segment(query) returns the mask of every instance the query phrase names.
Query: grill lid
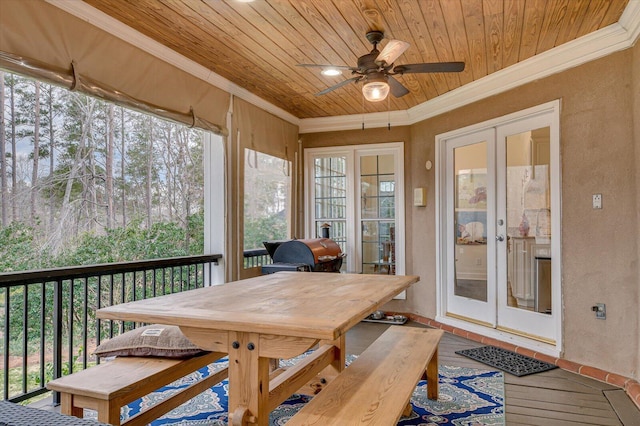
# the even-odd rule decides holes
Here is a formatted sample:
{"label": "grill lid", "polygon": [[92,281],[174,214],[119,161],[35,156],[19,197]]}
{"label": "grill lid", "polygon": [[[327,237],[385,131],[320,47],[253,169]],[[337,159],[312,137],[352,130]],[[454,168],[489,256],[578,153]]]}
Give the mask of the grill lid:
{"label": "grill lid", "polygon": [[290,240],[276,240],[272,241],[264,241],[263,244],[269,255],[272,259],[273,259],[276,249],[283,243],[288,241]]}
{"label": "grill lid", "polygon": [[326,238],[318,238],[316,239],[301,239],[288,241],[280,243],[276,249],[272,257],[274,262],[283,263],[302,263],[310,265],[312,267],[317,264],[332,261],[342,256],[340,246],[333,240]]}

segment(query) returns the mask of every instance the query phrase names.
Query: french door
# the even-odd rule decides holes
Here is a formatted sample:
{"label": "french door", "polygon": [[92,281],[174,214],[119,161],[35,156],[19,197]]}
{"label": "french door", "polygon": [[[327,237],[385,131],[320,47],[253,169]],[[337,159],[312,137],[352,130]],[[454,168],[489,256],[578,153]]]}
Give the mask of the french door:
{"label": "french door", "polygon": [[305,149],[306,163],[306,174],[307,238],[319,237],[323,226],[330,225],[330,235],[347,255],[342,271],[370,274],[404,274],[404,170],[403,166],[404,152],[402,143],[389,143],[328,148]]}
{"label": "french door", "polygon": [[496,327],[496,286],[489,284],[497,282],[496,257],[495,221],[495,191],[491,190],[495,185],[495,174],[488,171],[495,170],[495,138],[493,128],[447,140],[446,163],[447,170],[446,193],[447,201],[444,227],[448,230],[445,242],[447,259],[446,274],[451,280],[446,289],[448,314],[489,327]]}
{"label": "french door", "polygon": [[559,346],[561,327],[559,217],[559,159],[557,113],[557,102],[456,133],[452,132],[438,139],[440,160],[439,187],[439,243],[441,247],[440,269],[441,299],[439,315],[445,323],[449,319],[463,322],[545,345]]}

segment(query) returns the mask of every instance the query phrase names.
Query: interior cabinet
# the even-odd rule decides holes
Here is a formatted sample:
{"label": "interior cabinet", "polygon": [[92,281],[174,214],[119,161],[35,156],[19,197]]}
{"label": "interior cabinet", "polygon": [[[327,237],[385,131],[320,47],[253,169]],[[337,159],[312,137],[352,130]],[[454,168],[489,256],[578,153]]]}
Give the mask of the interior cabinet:
{"label": "interior cabinet", "polygon": [[541,258],[550,258],[550,244],[546,243],[542,244],[537,242],[535,237],[513,237],[509,237],[508,254],[508,280],[511,287],[512,294],[516,299],[519,307],[533,310],[535,306],[537,285],[537,266],[536,257]]}
{"label": "interior cabinet", "polygon": [[487,254],[487,244],[480,245],[466,244],[457,244],[456,247],[456,259],[455,257],[456,278],[463,280],[478,280],[487,282],[487,266],[486,262]]}

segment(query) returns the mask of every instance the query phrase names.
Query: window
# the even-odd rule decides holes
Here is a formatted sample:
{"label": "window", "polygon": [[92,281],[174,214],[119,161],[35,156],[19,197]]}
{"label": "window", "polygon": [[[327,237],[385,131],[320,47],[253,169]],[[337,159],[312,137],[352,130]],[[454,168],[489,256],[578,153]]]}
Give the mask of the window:
{"label": "window", "polygon": [[289,238],[291,234],[291,162],[250,149],[245,149],[244,186],[244,250],[262,249],[264,241],[280,240]]}
{"label": "window", "polygon": [[0,270],[20,270],[200,254],[204,251],[204,181],[203,142],[206,132],[133,111],[108,102],[15,74],[0,71],[3,117],[0,142]]}
{"label": "window", "polygon": [[347,195],[346,157],[342,156],[334,157],[319,157],[314,159],[314,172],[315,202],[314,233],[310,237],[322,237],[322,226],[326,224],[330,225],[330,236],[341,248],[344,253],[346,246]]}

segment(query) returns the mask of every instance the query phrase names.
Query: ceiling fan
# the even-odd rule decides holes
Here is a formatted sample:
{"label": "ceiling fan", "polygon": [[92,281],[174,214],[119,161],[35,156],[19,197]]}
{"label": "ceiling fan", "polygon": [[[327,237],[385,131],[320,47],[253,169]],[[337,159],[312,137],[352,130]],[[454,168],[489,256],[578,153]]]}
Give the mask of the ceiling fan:
{"label": "ceiling fan", "polygon": [[410,91],[393,76],[414,73],[459,72],[463,71],[465,66],[464,62],[419,63],[394,66],[395,60],[410,47],[409,43],[398,40],[390,40],[380,53],[377,47],[384,37],[383,31],[371,31],[366,34],[367,39],[373,46],[372,51],[358,58],[357,67],[330,65],[308,64],[297,64],[303,67],[319,67],[325,70],[339,70],[344,69],[351,70],[353,77],[320,91],[316,95],[323,95],[348,84],[352,82],[364,82],[363,89],[363,94],[366,99],[373,102],[384,100],[389,92],[397,98],[406,95]]}

